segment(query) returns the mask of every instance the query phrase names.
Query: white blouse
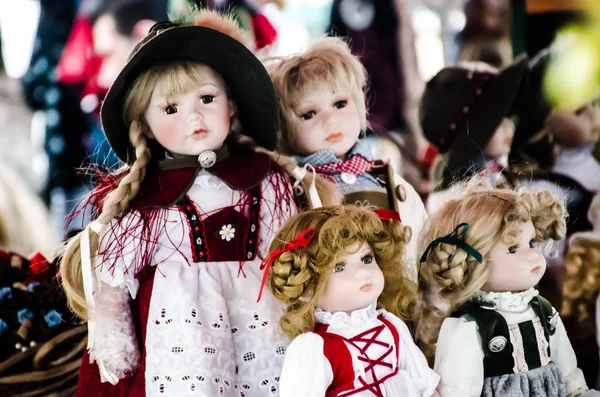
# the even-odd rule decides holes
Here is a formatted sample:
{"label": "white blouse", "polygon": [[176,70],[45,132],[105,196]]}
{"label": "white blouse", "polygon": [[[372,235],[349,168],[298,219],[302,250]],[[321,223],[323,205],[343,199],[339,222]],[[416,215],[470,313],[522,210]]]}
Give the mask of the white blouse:
{"label": "white blouse", "polygon": [[[475,322],[464,316],[459,318],[448,318],[443,321],[437,343],[434,369],[441,377],[439,392],[442,397],[480,397],[485,379],[483,365],[484,353],[481,347],[481,339]],[[566,383],[567,395],[588,389],[582,372],[577,366],[576,358],[562,321],[557,314],[556,331],[550,338],[551,361],[555,362],[562,373]],[[503,292],[499,293],[479,291],[474,298],[496,303],[496,311],[504,317],[509,326],[530,320],[534,320],[537,316],[530,304],[532,298],[538,295],[538,290],[532,289],[519,293]],[[520,372],[524,370],[520,356],[524,353],[516,338],[511,331],[510,336],[514,349],[513,356]]]}
{"label": "white blouse", "polygon": [[[342,312],[333,313],[317,310],[315,314],[318,322],[329,325],[328,332],[350,338],[383,324],[378,317],[381,313],[398,330],[400,357],[398,361],[396,351],[386,356],[385,361],[390,367],[379,365],[375,368],[376,375],[380,379],[398,366],[398,373],[384,381],[381,386],[383,396],[388,397],[404,396],[409,397],[430,397],[439,383],[439,376],[428,367],[425,357],[415,344],[407,327],[399,318],[384,310],[375,310],[377,305],[373,304],[365,308],[357,310],[349,314]],[[280,397],[323,397],[333,380],[333,373],[329,361],[324,354],[324,339],[313,331],[300,335],[293,340],[286,353],[283,369],[280,380]],[[355,374],[354,387],[361,387],[359,376],[369,382],[373,380],[369,371],[364,371],[369,364],[359,360],[356,349],[347,344]],[[393,334],[386,328],[377,337],[378,341],[394,346]],[[380,356],[386,349],[379,345],[371,344],[366,353],[375,357]],[[361,397],[373,396],[372,392],[366,390],[351,396]]]}

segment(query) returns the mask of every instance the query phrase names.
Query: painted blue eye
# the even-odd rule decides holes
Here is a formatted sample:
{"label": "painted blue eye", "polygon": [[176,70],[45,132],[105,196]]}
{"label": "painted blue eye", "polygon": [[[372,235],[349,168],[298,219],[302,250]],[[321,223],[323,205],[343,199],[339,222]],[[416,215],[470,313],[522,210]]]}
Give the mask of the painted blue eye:
{"label": "painted blue eye", "polygon": [[341,264],[337,264],[334,266],[333,273],[337,273],[341,272],[345,269],[345,265]]}
{"label": "painted blue eye", "polygon": [[534,240],[530,240],[529,245],[530,248],[535,248],[535,244]]}
{"label": "painted blue eye", "polygon": [[367,255],[362,258],[362,262],[365,264],[369,264],[372,263],[373,259],[372,255]]}
{"label": "painted blue eye", "polygon": [[512,254],[516,253],[517,247],[515,246],[511,246],[509,247],[508,248],[508,253]]}

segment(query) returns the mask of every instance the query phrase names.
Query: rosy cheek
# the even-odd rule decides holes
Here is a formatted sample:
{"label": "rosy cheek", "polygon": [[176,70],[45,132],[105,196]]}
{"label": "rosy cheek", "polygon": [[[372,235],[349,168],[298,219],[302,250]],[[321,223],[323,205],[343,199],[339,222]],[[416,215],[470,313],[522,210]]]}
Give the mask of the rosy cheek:
{"label": "rosy cheek", "polygon": [[177,123],[172,122],[175,120],[170,120],[166,117],[162,117],[154,123],[153,127],[153,133],[159,143],[164,146],[168,146],[177,140],[178,137],[178,132]]}

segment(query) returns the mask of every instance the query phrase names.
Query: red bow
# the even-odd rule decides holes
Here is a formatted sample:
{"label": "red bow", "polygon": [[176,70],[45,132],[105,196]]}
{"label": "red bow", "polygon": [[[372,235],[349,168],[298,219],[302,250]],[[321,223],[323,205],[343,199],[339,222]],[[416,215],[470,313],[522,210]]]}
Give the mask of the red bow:
{"label": "red bow", "polygon": [[350,157],[350,159],[324,164],[314,165],[315,171],[335,183],[335,180],[329,175],[336,173],[349,173],[357,176],[370,171],[373,169],[380,168],[388,164],[388,162],[384,162],[383,164],[375,164],[375,161],[370,161],[359,155]]}
{"label": "red bow", "polygon": [[400,214],[398,211],[389,209],[379,209],[373,211],[383,220],[389,222],[393,219],[397,220],[401,222],[401,219]]}
{"label": "red bow", "polygon": [[287,251],[292,251],[298,248],[305,248],[315,236],[316,232],[314,228],[308,228],[302,232],[292,241],[286,243],[283,248],[272,252],[262,261],[260,266],[260,270],[264,270],[264,273],[257,301],[258,302],[260,301],[265,283],[268,275],[269,270],[271,266],[278,256]]}

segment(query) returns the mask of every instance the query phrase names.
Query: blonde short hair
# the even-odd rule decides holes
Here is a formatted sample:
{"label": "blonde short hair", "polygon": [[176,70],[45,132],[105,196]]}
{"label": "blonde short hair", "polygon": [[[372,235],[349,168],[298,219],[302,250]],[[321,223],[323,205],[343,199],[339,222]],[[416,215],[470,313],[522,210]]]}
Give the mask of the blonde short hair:
{"label": "blonde short hair", "polygon": [[330,37],[319,40],[302,53],[288,57],[265,59],[265,64],[279,97],[279,101],[281,120],[281,133],[278,150],[285,154],[293,155],[298,153],[295,144],[295,139],[298,132],[299,118],[296,109],[301,100],[309,91],[324,87],[334,90],[348,89],[358,110],[361,122],[361,130],[365,130],[367,126],[367,111],[365,101],[365,92],[367,81],[367,73],[357,56],[352,54],[346,42],[339,38]]}

